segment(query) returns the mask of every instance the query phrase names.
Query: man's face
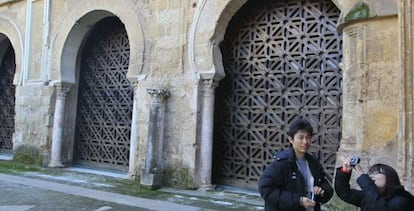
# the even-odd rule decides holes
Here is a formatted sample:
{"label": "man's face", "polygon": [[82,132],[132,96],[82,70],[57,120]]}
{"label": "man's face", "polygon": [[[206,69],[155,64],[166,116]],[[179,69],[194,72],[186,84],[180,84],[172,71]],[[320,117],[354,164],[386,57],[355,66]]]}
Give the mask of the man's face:
{"label": "man's face", "polygon": [[295,150],[296,154],[305,154],[308,150],[311,144],[311,140],[312,136],[307,131],[303,130],[299,130],[294,136],[293,138],[289,137],[289,141],[292,145],[293,149]]}

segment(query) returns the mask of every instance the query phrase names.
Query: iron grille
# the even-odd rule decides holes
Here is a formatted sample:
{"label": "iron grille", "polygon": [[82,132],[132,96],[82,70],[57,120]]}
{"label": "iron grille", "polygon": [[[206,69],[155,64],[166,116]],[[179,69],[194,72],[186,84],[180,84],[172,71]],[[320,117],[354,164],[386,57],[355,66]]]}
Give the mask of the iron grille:
{"label": "iron grille", "polygon": [[0,148],[2,152],[6,152],[11,153],[13,148],[12,137],[14,132],[15,126],[14,122],[15,114],[15,85],[13,85],[13,80],[15,72],[15,56],[14,51],[12,47],[8,47],[4,56],[1,61],[0,70],[0,120]]}
{"label": "iron grille", "polygon": [[128,37],[123,25],[117,18],[106,18],[96,24],[88,38],[82,54],[78,100],[76,158],[78,163],[100,167],[119,170],[127,170],[129,163],[129,157],[131,124],[133,100],[133,88],[127,78],[127,72],[129,64],[130,50]]}
{"label": "iron grille", "polygon": [[216,184],[234,185],[246,188],[257,189],[257,182],[266,165],[271,162],[276,151],[290,147],[287,137],[287,127],[297,116],[309,119],[315,130],[311,152],[319,158],[327,173],[328,179],[332,178],[341,132],[342,101],[342,74],[339,65],[342,58],[342,38],[335,29],[340,12],[330,0],[269,1],[263,0],[252,0],[242,7],[230,22],[221,47],[226,76],[220,83],[216,93],[215,134],[214,141],[214,159],[213,178]]}

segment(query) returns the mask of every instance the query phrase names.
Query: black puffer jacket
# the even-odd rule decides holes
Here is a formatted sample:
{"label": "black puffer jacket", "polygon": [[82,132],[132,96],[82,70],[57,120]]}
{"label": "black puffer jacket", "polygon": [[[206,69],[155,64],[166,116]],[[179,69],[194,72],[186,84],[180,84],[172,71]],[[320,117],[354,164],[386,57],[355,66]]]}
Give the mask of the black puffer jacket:
{"label": "black puffer jacket", "polygon": [[354,205],[361,208],[361,211],[403,211],[414,210],[414,201],[413,197],[409,192],[405,191],[403,186],[398,186],[394,187],[389,191],[389,195],[385,196],[381,194],[373,181],[369,177],[367,174],[362,174],[357,180],[358,185],[360,186],[362,190],[351,189],[349,183],[351,173],[345,173],[340,170],[342,168],[338,168],[336,172],[335,181],[335,190],[339,198],[340,198],[344,201]]}
{"label": "black puffer jacket", "polygon": [[[265,211],[305,211],[304,207],[300,206],[300,196],[307,196],[304,179],[300,171],[297,166],[295,154],[292,148],[291,149],[282,151],[277,154],[274,161],[267,166],[259,181],[259,191],[262,197],[265,201]],[[323,168],[317,159],[307,153],[305,157],[308,161],[310,170],[314,178],[314,185],[323,188],[325,191],[323,197],[316,197],[316,205],[314,209],[316,211],[320,211],[320,202],[325,203],[330,200],[333,194],[333,190],[331,186],[324,177],[325,174]]]}

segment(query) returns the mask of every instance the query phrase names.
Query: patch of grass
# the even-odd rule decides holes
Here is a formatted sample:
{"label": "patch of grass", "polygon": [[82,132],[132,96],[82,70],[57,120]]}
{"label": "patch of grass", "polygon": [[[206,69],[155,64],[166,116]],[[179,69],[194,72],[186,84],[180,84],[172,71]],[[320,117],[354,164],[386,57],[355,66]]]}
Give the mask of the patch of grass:
{"label": "patch of grass", "polygon": [[17,148],[14,152],[13,160],[28,164],[33,164],[42,165],[43,163],[43,157],[40,151],[40,149],[34,146],[26,145],[22,145],[18,147]]}
{"label": "patch of grass", "polygon": [[111,184],[115,186],[116,191],[119,193],[128,195],[139,196],[147,198],[151,198],[158,197],[161,192],[159,191],[150,189],[145,187],[141,185],[140,184],[138,180],[134,180],[122,179],[123,180],[112,181]]}
{"label": "patch of grass", "polygon": [[358,208],[350,204],[343,201],[335,194],[334,194],[332,198],[327,204],[323,205],[322,210],[331,211],[345,211],[343,210],[351,211],[355,210],[356,211]]}
{"label": "patch of grass", "polygon": [[6,173],[17,174],[25,172],[34,171],[40,171],[42,168],[40,166],[28,164],[25,164],[18,161],[8,161],[0,160],[0,173]]}

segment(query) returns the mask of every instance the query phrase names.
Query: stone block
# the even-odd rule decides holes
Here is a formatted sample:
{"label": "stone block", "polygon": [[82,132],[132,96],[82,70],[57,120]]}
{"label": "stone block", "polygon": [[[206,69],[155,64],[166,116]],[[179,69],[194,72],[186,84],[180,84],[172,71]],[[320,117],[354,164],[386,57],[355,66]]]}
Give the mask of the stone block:
{"label": "stone block", "polygon": [[164,183],[164,173],[146,173],[148,172],[144,169],[142,169],[142,172],[140,178],[140,184],[144,186],[149,187],[154,189],[162,187]]}

